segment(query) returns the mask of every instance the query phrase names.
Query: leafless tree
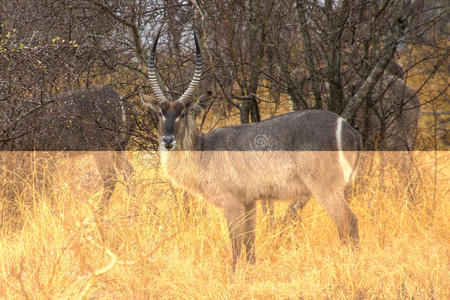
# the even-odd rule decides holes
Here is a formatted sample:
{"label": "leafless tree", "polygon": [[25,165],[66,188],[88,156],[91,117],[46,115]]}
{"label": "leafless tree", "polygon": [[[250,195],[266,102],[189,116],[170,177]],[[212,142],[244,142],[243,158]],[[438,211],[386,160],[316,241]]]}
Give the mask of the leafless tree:
{"label": "leafless tree", "polygon": [[[419,99],[421,108],[426,103],[440,103],[441,114],[449,107],[441,100],[448,87],[443,85],[431,98],[423,97],[423,86],[434,81],[449,57],[441,42],[448,33],[448,5],[444,0],[416,1],[379,0],[359,1],[309,0],[305,1],[269,0],[227,1],[182,0],[146,1],[63,0],[59,1],[14,0],[0,3],[0,17],[3,23],[0,50],[0,105],[18,106],[23,99],[35,99],[37,104],[63,91],[96,86],[113,86],[115,91],[130,101],[135,109],[137,129],[131,139],[130,147],[140,149],[159,147],[155,141],[155,116],[149,116],[138,108],[136,95],[139,91],[150,92],[146,79],[146,65],[151,40],[161,29],[162,35],[157,77],[164,93],[171,99],[177,99],[186,88],[193,70],[192,55],[194,48],[191,37],[193,31],[199,32],[204,51],[204,67],[202,89],[211,91],[214,100],[205,111],[215,120],[210,123],[201,121],[205,131],[213,130],[222,119],[238,114],[242,123],[260,121],[259,102],[264,101],[276,103],[279,108],[288,95],[294,110],[323,108],[344,116],[351,124],[360,129],[366,149],[392,149],[384,139],[390,136],[387,125],[398,129],[396,120],[413,110],[411,106]],[[398,89],[404,89],[403,105],[395,105],[389,114],[379,113],[389,94]],[[15,137],[11,129],[17,127],[10,115],[1,114],[0,139],[7,139]],[[424,84],[411,89],[411,79],[416,76],[421,69]],[[447,123],[441,123],[438,132],[445,141]],[[367,126],[373,115],[373,111],[377,116],[377,127]],[[425,143],[416,144],[412,148],[428,149]],[[268,90],[269,98],[261,97],[261,90]],[[402,62],[401,70],[395,62]]]}

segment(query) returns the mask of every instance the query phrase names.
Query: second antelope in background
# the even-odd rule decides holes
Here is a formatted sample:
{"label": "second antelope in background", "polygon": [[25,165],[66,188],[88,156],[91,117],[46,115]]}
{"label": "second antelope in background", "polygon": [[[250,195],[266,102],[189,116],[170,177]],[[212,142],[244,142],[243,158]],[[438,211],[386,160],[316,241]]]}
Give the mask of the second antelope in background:
{"label": "second antelope in background", "polygon": [[158,114],[159,122],[159,135],[161,160],[166,174],[175,184],[193,193],[202,195],[207,201],[222,208],[226,217],[232,243],[234,268],[244,246],[246,251],[246,257],[249,262],[255,262],[254,246],[255,206],[256,200],[271,199],[295,199],[313,194],[336,224],[341,239],[357,243],[358,239],[357,219],[347,205],[344,195],[344,189],[351,182],[357,168],[361,146],[360,134],[336,114],[322,110],[311,110],[288,113],[261,122],[220,128],[208,134],[201,134],[196,127],[195,116],[207,103],[211,93],[207,92],[196,99],[194,93],[199,84],[202,71],[201,50],[195,36],[196,60],[193,78],[184,94],[177,101],[168,101],[157,83],[154,60],[159,34],[153,45],[149,61],[149,77],[154,96],[142,95],[143,102]]}
{"label": "second antelope in background", "polygon": [[[20,168],[33,160],[54,162],[57,158],[82,156],[89,155],[93,157],[104,187],[101,202],[98,206],[97,211],[101,216],[109,206],[109,201],[121,173],[125,179],[133,175],[133,168],[124,153],[135,128],[135,122],[131,105],[110,87],[90,87],[92,88],[79,89],[57,94],[45,99],[21,99],[18,103],[10,104],[2,101],[0,108],[0,133],[2,128],[11,129],[4,139],[0,135],[0,162],[4,165],[11,182],[6,185],[11,203],[16,203],[15,196],[24,176],[28,176],[32,169],[32,165]],[[40,179],[38,185],[42,185],[44,180]],[[57,166],[51,163],[53,169]]]}

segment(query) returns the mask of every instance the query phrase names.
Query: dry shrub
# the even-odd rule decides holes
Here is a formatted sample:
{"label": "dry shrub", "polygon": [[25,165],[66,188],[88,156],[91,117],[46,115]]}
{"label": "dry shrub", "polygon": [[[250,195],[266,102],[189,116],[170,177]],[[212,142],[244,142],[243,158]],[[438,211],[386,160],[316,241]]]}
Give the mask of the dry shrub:
{"label": "dry shrub", "polygon": [[[127,194],[122,185],[114,192],[110,210],[101,221],[95,218],[93,208],[101,197],[101,188],[94,184],[87,190],[83,174],[92,172],[90,159],[64,162],[58,171],[53,184],[52,203],[40,193],[33,208],[24,218],[23,227],[13,233],[3,231],[0,240],[0,296],[10,298],[165,298],[207,299],[216,298],[246,299],[283,298],[315,299],[320,298],[391,298],[446,299],[450,297],[448,268],[449,262],[448,256],[450,243],[448,239],[450,203],[449,198],[450,154],[445,152],[415,152],[416,170],[421,176],[416,188],[420,201],[411,203],[407,189],[399,187],[398,171],[390,163],[386,166],[383,183],[378,175],[372,177],[365,188],[351,199],[351,206],[359,220],[361,242],[358,250],[353,251],[339,242],[337,231],[329,218],[316,201],[310,201],[302,211],[302,222],[270,228],[267,217],[259,214],[256,230],[256,265],[246,265],[242,258],[235,274],[231,274],[231,247],[224,219],[219,209],[201,204],[198,210],[193,204],[190,217],[186,218],[179,204],[181,193],[171,188],[157,169],[155,158],[142,153],[130,153],[139,183],[134,195]],[[276,217],[280,219],[284,216],[288,202],[277,202],[275,208]]]}

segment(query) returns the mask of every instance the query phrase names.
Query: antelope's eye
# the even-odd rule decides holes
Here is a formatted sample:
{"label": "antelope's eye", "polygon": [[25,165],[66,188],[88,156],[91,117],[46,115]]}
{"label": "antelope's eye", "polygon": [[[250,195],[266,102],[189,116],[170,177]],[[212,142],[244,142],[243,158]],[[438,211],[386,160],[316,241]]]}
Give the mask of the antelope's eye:
{"label": "antelope's eye", "polygon": [[178,117],[176,117],[175,121],[178,122],[184,118],[184,113],[180,113],[182,114],[178,115]]}

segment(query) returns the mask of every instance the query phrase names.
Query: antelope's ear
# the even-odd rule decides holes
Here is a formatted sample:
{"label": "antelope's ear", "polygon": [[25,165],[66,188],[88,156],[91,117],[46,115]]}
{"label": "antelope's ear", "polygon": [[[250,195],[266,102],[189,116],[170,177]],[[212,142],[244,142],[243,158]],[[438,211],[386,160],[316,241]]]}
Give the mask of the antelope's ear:
{"label": "antelope's ear", "polygon": [[196,114],[200,112],[208,106],[208,105],[212,100],[213,99],[211,90],[206,92],[206,93],[198,97],[197,101],[194,102],[190,108],[193,113]]}
{"label": "antelope's ear", "polygon": [[141,101],[144,106],[149,108],[153,110],[153,111],[157,111],[159,106],[159,102],[153,97],[146,94],[139,93],[139,96]]}

